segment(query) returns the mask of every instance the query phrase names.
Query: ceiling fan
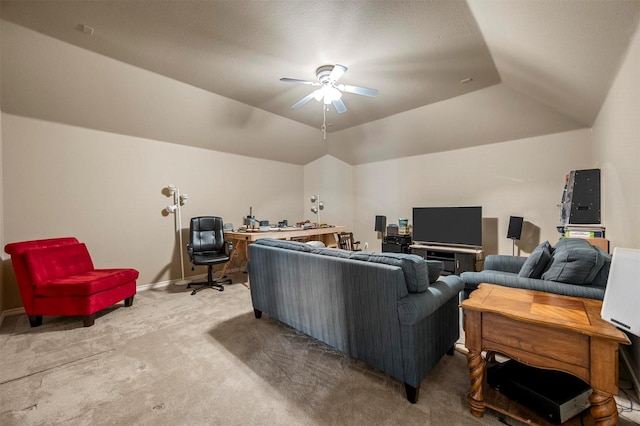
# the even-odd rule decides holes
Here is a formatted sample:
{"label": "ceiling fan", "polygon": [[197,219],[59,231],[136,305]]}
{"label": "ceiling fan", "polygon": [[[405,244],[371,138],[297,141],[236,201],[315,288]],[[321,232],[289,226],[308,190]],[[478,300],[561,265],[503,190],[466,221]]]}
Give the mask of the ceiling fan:
{"label": "ceiling fan", "polygon": [[352,93],[375,98],[378,94],[378,90],[374,89],[343,84],[337,84],[337,80],[347,71],[347,67],[337,64],[335,65],[324,65],[317,68],[316,73],[316,77],[317,81],[312,81],[289,78],[281,78],[280,80],[284,82],[309,85],[319,87],[318,89],[312,92],[294,104],[291,108],[298,108],[304,105],[312,99],[323,102],[326,108],[332,103],[338,113],[343,113],[348,110],[341,98],[343,92]]}

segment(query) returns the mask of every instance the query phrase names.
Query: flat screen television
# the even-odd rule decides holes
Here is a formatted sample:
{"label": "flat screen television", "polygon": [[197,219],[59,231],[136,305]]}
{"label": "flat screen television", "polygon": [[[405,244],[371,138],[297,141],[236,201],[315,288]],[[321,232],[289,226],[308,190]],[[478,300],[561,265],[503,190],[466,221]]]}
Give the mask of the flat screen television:
{"label": "flat screen television", "polygon": [[435,244],[478,247],[482,247],[482,206],[474,206],[470,207],[413,207],[413,231],[412,240],[417,243],[424,244]]}

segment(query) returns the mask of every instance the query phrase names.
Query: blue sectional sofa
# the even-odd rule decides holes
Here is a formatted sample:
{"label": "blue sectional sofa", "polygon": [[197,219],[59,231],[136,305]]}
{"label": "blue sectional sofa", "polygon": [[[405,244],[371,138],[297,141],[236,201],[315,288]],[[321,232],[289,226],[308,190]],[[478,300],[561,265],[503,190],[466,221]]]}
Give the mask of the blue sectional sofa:
{"label": "blue sectional sofa", "polygon": [[427,261],[416,255],[388,253],[353,252],[331,248],[316,248],[303,243],[270,239],[260,239],[249,246],[248,271],[252,301],[256,318],[260,318],[263,313],[362,361],[404,382],[408,401],[416,403],[421,382],[446,352],[452,354],[459,335],[459,294],[463,287],[461,279],[454,275],[438,280],[442,267],[441,262]]}
{"label": "blue sectional sofa", "polygon": [[485,258],[484,270],[480,272],[465,272],[460,274],[465,286],[462,299],[468,298],[469,294],[478,287],[479,283],[487,283],[511,287],[542,291],[562,295],[603,300],[611,262],[611,256],[599,247],[593,246],[583,239],[575,238],[563,238],[553,247],[546,241],[535,248],[529,257],[525,257],[501,255],[490,255]]}

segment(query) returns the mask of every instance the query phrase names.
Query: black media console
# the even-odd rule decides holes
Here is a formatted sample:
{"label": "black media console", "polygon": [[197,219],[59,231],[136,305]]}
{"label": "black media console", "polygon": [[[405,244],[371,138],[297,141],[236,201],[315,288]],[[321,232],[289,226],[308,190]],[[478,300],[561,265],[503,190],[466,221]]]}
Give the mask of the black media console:
{"label": "black media console", "polygon": [[458,275],[466,271],[478,271],[482,270],[484,256],[481,248],[467,248],[448,246],[414,244],[410,246],[410,252],[420,256],[428,260],[439,260],[443,262],[444,267],[442,275],[449,275],[453,274]]}

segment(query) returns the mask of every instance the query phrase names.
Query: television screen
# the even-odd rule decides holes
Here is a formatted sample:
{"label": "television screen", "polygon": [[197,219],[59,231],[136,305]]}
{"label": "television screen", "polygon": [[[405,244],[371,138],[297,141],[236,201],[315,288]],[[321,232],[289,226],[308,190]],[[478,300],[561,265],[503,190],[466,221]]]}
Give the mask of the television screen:
{"label": "television screen", "polygon": [[413,233],[412,240],[418,243],[431,243],[480,247],[482,244],[482,207],[478,206],[471,207],[413,207]]}

